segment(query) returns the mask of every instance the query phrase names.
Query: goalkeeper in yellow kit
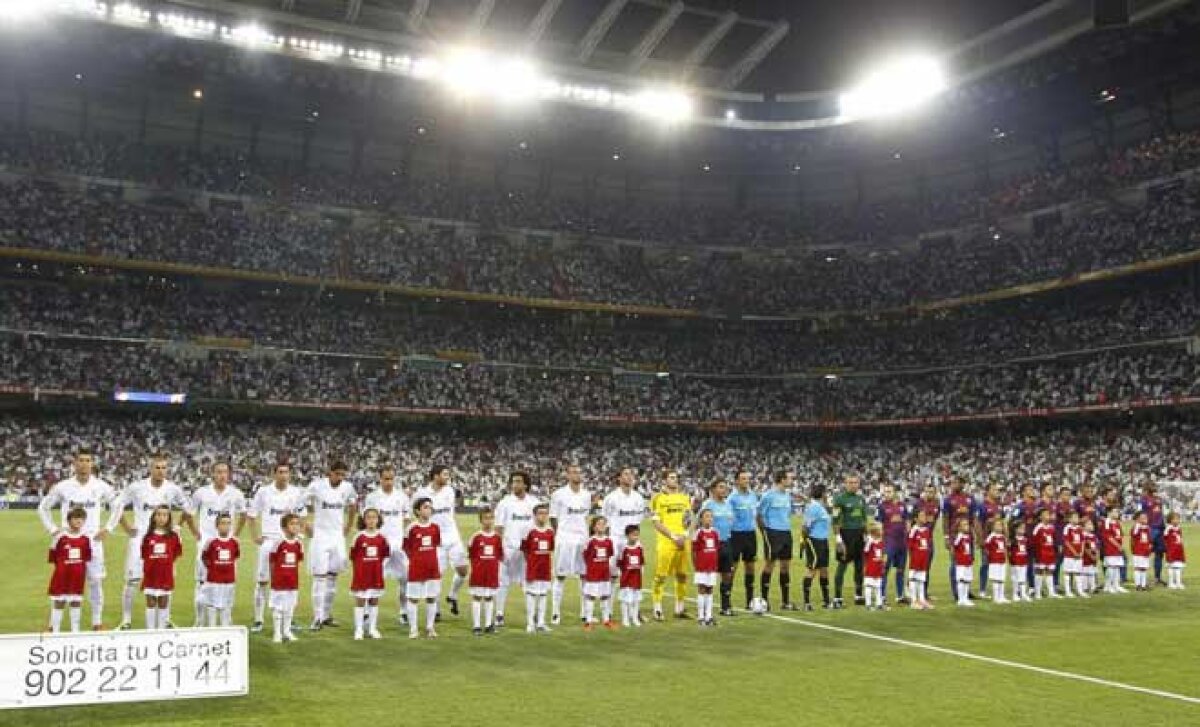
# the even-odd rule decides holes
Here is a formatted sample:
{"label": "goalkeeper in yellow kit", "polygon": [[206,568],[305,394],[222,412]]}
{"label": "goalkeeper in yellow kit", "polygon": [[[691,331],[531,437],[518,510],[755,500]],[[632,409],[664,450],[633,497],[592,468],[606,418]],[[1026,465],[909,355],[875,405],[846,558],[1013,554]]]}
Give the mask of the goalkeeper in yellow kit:
{"label": "goalkeeper in yellow kit", "polygon": [[657,560],[652,592],[653,612],[656,622],[664,619],[662,603],[667,579],[673,576],[675,581],[675,614],[677,618],[686,618],[684,609],[687,592],[687,533],[691,517],[691,499],[680,490],[679,476],[676,471],[668,469],[663,476],[663,488],[651,498],[650,507],[654,527],[657,532],[656,553]]}

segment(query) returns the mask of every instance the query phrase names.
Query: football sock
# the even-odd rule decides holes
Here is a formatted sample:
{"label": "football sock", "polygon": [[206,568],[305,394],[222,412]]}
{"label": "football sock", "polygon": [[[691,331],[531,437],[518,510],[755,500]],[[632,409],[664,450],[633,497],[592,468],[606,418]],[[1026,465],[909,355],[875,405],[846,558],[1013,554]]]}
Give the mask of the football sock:
{"label": "football sock", "polygon": [[822,595],[823,601],[825,604],[829,604],[829,579],[826,577],[819,578],[819,583]]}
{"label": "football sock", "polygon": [[591,624],[593,620],[595,601],[589,598],[584,599],[584,620],[586,624]]}
{"label": "football sock", "polygon": [[684,610],[688,592],[687,580],[681,580],[677,578],[674,585],[675,605],[675,609],[676,613],[682,613]]}
{"label": "football sock", "polygon": [[993,601],[1001,601],[1005,599],[1004,590],[1004,586],[1002,581],[993,582]]}
{"label": "football sock", "polygon": [[507,599],[509,588],[508,584],[502,584],[498,589],[495,601],[496,603],[496,613],[503,618],[505,611],[505,606]]}
{"label": "football sock", "polygon": [[272,618],[275,635],[282,635],[284,626],[284,618],[282,609],[272,609]]}
{"label": "football sock", "polygon": [[323,610],[322,611],[324,619],[331,619],[333,615],[333,606],[336,595],[336,576],[327,576],[324,592]]}
{"label": "football sock", "polygon": [[466,580],[465,576],[460,575],[456,572],[452,580],[451,589],[451,598],[457,600],[461,590]]}
{"label": "football sock", "polygon": [[165,629],[170,622],[170,606],[158,609],[158,624],[160,629]]}
{"label": "football sock", "polygon": [[722,581],[720,585],[720,601],[722,610],[726,610],[731,608],[731,604],[733,584],[730,582]]}
{"label": "football sock", "polygon": [[843,587],[845,575],[848,564],[846,561],[839,562],[835,571],[834,582],[834,591],[836,599],[841,599],[843,594]]}
{"label": "football sock", "polygon": [[785,571],[780,574],[779,579],[779,583],[781,591],[782,603],[786,604],[790,603],[790,573]]}
{"label": "football sock", "polygon": [[438,611],[438,605],[435,598],[427,603],[426,616],[426,630],[433,630],[435,624]]}
{"label": "football sock", "polygon": [[122,623],[131,623],[133,616],[133,605],[140,581],[136,580],[127,580],[124,585],[122,596]]}
{"label": "football sock", "polygon": [[537,602],[537,622],[539,626],[546,626],[547,597],[543,594],[535,597]]}
{"label": "football sock", "polygon": [[484,604],[484,624],[485,628],[489,628],[493,626],[496,606],[496,602],[493,600],[487,600]]}
{"label": "football sock", "polygon": [[746,571],[743,576],[743,580],[747,603],[748,603],[753,599],[754,591],[754,583],[755,579],[751,564],[745,564]]}
{"label": "football sock", "polygon": [[290,635],[292,628],[294,616],[294,606],[288,606],[283,609],[283,627],[287,635]]}
{"label": "football sock", "polygon": [[407,601],[406,608],[409,623],[411,631],[416,631],[418,627],[418,604],[414,601]]}
{"label": "football sock", "polygon": [[69,619],[71,631],[76,632],[80,631],[81,621],[81,606],[78,604],[72,604],[69,608]]}
{"label": "football sock", "polygon": [[254,613],[256,622],[262,622],[266,605],[267,599],[266,595],[267,591],[267,585],[262,583],[256,583],[254,591]]}
{"label": "football sock", "polygon": [[361,632],[365,627],[365,607],[356,605],[353,610],[354,612],[354,628],[356,632]]}
{"label": "football sock", "polygon": [[313,576],[311,584],[311,592],[312,608],[314,621],[320,622],[325,619],[324,610],[325,601],[324,592],[326,581],[325,576]]}
{"label": "football sock", "polygon": [[[196,581],[194,589],[194,624],[199,625],[204,623],[207,609],[203,597],[204,592],[203,585],[200,581]],[[215,625],[215,623],[211,623],[208,625]]]}
{"label": "football sock", "polygon": [[811,591],[813,580],[812,576],[806,576],[803,580],[802,586],[803,590],[804,603],[808,605],[811,601]]}
{"label": "football sock", "polygon": [[553,615],[561,615],[561,606],[565,584],[564,580],[556,578],[552,583]]}
{"label": "football sock", "polygon": [[611,598],[606,598],[601,600],[601,607],[602,621],[606,623],[612,620],[612,609]]}
{"label": "football sock", "polygon": [[89,600],[91,611],[92,626],[97,626],[102,625],[104,601],[103,580],[94,578],[88,580],[89,594]]}
{"label": "football sock", "polygon": [[158,612],[156,607],[147,606],[145,612],[145,628],[148,630],[155,630],[157,627],[157,618]]}
{"label": "football sock", "polygon": [[51,633],[58,633],[61,628],[61,624],[63,616],[63,609],[55,608],[52,605],[49,623]]}
{"label": "football sock", "polygon": [[481,601],[472,599],[472,611],[473,627],[477,629],[481,627],[482,605]]}
{"label": "football sock", "polygon": [[369,630],[374,631],[378,630],[378,612],[379,608],[377,603],[367,605],[367,618]]}
{"label": "football sock", "polygon": [[536,596],[529,594],[525,594],[526,608],[527,625],[536,625],[537,623],[536,609],[537,611],[537,600]]}
{"label": "football sock", "polygon": [[760,578],[760,593],[762,598],[769,601],[769,593],[772,576],[772,574],[768,572],[763,572]]}

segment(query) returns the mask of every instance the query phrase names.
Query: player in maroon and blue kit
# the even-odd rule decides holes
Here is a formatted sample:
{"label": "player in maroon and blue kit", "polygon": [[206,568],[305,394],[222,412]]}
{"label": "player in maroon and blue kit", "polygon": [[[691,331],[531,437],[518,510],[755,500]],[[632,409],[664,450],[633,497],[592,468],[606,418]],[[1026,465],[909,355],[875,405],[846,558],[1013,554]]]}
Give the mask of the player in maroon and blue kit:
{"label": "player in maroon and blue kit", "polygon": [[[1016,515],[1024,526],[1026,535],[1030,537],[1037,524],[1038,518],[1039,504],[1036,494],[1037,490],[1034,484],[1028,483],[1022,487],[1022,496],[1016,507]],[[1033,561],[1031,557],[1026,565],[1026,580],[1028,589],[1032,590],[1034,583],[1034,568]]]}
{"label": "player in maroon and blue kit", "polygon": [[[988,484],[984,496],[976,505],[975,521],[976,527],[974,543],[982,549],[988,537],[994,530],[995,522],[1004,520],[1004,509],[1000,496],[999,485],[993,482]],[[982,597],[988,598],[989,564],[989,557],[981,557],[979,576],[980,580],[980,593]]]}
{"label": "player in maroon and blue kit", "polygon": [[[944,516],[943,527],[945,543],[949,551],[952,547],[952,539],[958,531],[960,522],[965,521],[968,525],[968,532],[973,531],[974,519],[977,507],[973,497],[965,492],[964,483],[960,477],[952,477],[950,485],[950,491],[943,500],[942,512]],[[956,566],[955,559],[951,556],[949,571],[952,595],[958,601],[958,581],[956,577]],[[969,592],[966,598],[973,598]]]}
{"label": "player in maroon and blue kit", "polygon": [[[942,505],[934,485],[930,483],[925,486],[921,497],[914,508],[913,519],[915,523],[917,513],[924,513],[925,517],[924,524],[930,534],[928,558],[925,564],[925,570],[930,573],[936,553],[935,539],[932,535],[935,531],[937,523],[941,513]],[[929,601],[928,582],[927,578],[923,583],[924,593],[924,599]],[[912,566],[911,559],[912,553],[909,547],[910,569]]]}
{"label": "player in maroon and blue kit", "polygon": [[876,520],[882,525],[883,545],[886,556],[885,568],[882,577],[882,598],[886,600],[887,578],[888,571],[894,569],[895,573],[896,600],[898,604],[908,603],[905,595],[904,580],[907,563],[907,533],[911,510],[901,494],[892,483],[885,483],[882,487],[881,499],[876,511]]}
{"label": "player in maroon and blue kit", "polygon": [[1072,498],[1072,490],[1068,487],[1061,487],[1058,491],[1058,497],[1053,508],[1056,540],[1059,551],[1054,573],[1055,583],[1066,590],[1067,585],[1062,576],[1062,566],[1064,558],[1065,543],[1064,539],[1066,527],[1070,516],[1074,511],[1074,506]]}
{"label": "player in maroon and blue kit", "polygon": [[1155,581],[1156,585],[1163,586],[1167,585],[1162,576],[1164,557],[1166,550],[1164,538],[1165,524],[1163,504],[1161,498],[1157,495],[1155,483],[1148,480],[1143,486],[1143,493],[1139,501],[1139,511],[1147,514],[1153,549],[1154,558],[1153,562]]}

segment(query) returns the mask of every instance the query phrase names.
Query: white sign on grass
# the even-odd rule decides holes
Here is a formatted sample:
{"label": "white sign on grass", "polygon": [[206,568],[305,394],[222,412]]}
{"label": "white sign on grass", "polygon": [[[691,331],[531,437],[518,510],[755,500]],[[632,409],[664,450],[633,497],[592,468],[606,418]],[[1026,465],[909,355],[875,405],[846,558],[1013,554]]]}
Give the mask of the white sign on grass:
{"label": "white sign on grass", "polygon": [[248,636],[245,627],[54,634],[0,635],[0,709],[246,695],[249,684]]}

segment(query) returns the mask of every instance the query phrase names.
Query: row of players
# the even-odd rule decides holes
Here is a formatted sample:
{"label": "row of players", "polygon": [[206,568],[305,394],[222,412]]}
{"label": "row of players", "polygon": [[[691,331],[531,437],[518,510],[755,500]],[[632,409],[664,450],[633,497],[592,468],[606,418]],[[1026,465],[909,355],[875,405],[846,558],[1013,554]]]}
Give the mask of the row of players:
{"label": "row of players", "polygon": [[[88,516],[83,528],[92,540],[91,552],[101,551],[88,568],[89,595],[92,601],[94,626],[100,625],[98,598],[103,571],[102,540],[119,524],[132,536],[127,557],[122,627],[129,628],[134,593],[142,580],[142,546],[153,508],[163,504],[184,509],[183,522],[197,538],[197,624],[207,604],[204,546],[218,535],[216,519],[221,513],[237,517],[237,534],[248,521],[259,550],[256,572],[254,629],[260,629],[270,589],[270,552],[284,536],[280,518],[287,514],[315,513],[303,526],[313,538],[309,562],[312,575],[314,630],[332,624],[330,613],[337,576],[347,566],[346,537],[356,509],[357,494],[345,478],[345,466],[334,463],[327,478],[318,478],[306,489],[291,487],[289,466],[276,466],[273,483],[260,489],[248,505],[239,490],[230,486],[228,465],[215,465],[212,484],[199,489],[190,500],[165,479],[166,458],[153,458],[149,479],[133,484],[114,500],[110,486],[92,475],[91,455],[82,451],[76,458],[75,477],[54,487],[40,507],[45,526],[56,534],[49,512],[54,506],[83,507]],[[792,553],[790,476],[781,472],[775,479],[775,487],[760,495],[749,491],[749,477],[740,472],[732,496],[723,482],[715,483],[704,508],[711,511],[721,544],[720,559],[722,614],[733,615],[729,601],[734,569],[740,559],[746,566],[748,602],[753,594],[753,565],[757,543],[755,524],[761,529],[768,556],[761,580],[765,600],[773,567],[779,565],[784,608],[790,608],[788,573]],[[567,484],[552,495],[549,512],[558,535],[551,588],[554,624],[560,621],[563,588],[567,577],[585,575],[582,555],[589,533],[587,519],[596,503],[582,486],[579,468],[571,465],[566,472]],[[652,499],[658,558],[654,582],[654,613],[661,619],[665,583],[674,576],[677,613],[682,613],[688,585],[684,557],[691,502],[679,489],[678,475],[666,473],[662,491]],[[537,498],[528,493],[528,477],[516,472],[510,479],[511,491],[496,507],[497,528],[508,555],[501,566],[497,620],[501,626],[508,588],[524,580],[521,543],[532,524]],[[431,500],[433,521],[443,534],[438,552],[440,569],[452,566],[455,573],[448,600],[453,614],[458,612],[458,594],[467,577],[467,556],[454,517],[454,494],[446,467],[433,468],[427,485],[412,495]],[[390,554],[385,570],[399,581],[406,579],[403,544],[404,522],[411,512],[409,495],[395,486],[395,472],[384,468],[378,489],[368,496],[365,506],[379,511]],[[804,515],[809,573],[804,586],[806,607],[814,575],[819,575],[827,607],[828,515],[823,515],[823,492],[815,493]],[[617,534],[645,518],[646,502],[633,488],[635,474],[628,467],[619,473],[617,488],[599,505]],[[843,567],[856,556],[841,537],[852,540],[866,504],[858,493],[858,478],[850,477],[834,504],[839,559],[838,598]],[[891,533],[910,516],[908,505],[898,516],[886,496],[878,515],[884,526],[885,569],[897,560]],[[963,509],[961,487],[955,485],[943,506],[949,520]],[[954,522],[965,529],[964,549],[973,550],[972,518],[957,517]],[[1065,553],[1061,529],[1053,529],[1057,572]],[[113,511],[106,529],[97,528],[100,507],[111,500]],[[123,510],[127,504],[135,510],[135,526],[126,525]],[[961,582],[961,555],[956,554],[952,583]],[[927,507],[914,507],[917,517],[932,526]]]}

